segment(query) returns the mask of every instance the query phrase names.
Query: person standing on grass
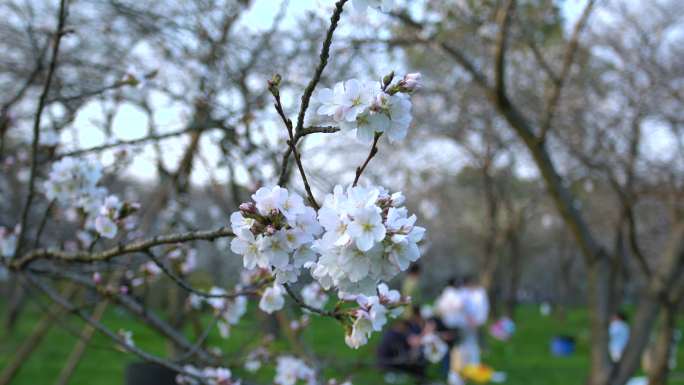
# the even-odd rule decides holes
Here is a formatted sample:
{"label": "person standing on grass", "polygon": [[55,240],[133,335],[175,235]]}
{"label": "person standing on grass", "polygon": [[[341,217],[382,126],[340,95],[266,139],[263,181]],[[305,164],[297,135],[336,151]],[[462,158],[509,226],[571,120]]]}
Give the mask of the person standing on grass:
{"label": "person standing on grass", "polygon": [[609,327],[609,349],[611,358],[614,362],[618,362],[620,359],[629,339],[630,329],[625,312],[617,312],[612,318]]}
{"label": "person standing on grass", "polygon": [[[463,316],[464,320],[462,328],[462,340],[458,350],[459,354],[457,360],[458,367],[462,368],[469,365],[480,365],[480,347],[479,334],[480,328],[487,322],[489,311],[489,304],[486,290],[477,282],[473,276],[468,276],[464,279],[461,293],[463,300]],[[452,367],[454,362],[452,361]]]}
{"label": "person standing on grass", "polygon": [[438,325],[441,333],[451,336],[446,339],[451,352],[445,356],[442,366],[443,375],[447,377],[450,371],[455,369],[450,367],[451,361],[451,356],[459,343],[459,339],[461,331],[465,324],[463,289],[458,278],[454,277],[448,280],[447,285],[435,302],[435,313],[439,320]]}

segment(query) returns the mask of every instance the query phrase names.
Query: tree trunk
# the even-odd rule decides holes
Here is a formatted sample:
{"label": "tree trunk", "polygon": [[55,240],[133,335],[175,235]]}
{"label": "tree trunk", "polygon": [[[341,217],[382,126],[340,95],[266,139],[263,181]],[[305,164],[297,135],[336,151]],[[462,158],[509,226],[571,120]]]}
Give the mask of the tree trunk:
{"label": "tree trunk", "polygon": [[655,344],[653,351],[651,372],[649,374],[649,385],[666,385],[670,368],[669,366],[670,356],[672,352],[672,344],[675,326],[676,326],[676,305],[671,304],[663,307],[662,322]]}
{"label": "tree trunk", "polygon": [[498,210],[498,203],[494,184],[494,180],[490,172],[491,163],[487,160],[485,164],[482,168],[482,175],[485,200],[485,205],[487,212],[487,226],[483,246],[483,256],[480,277],[480,283],[485,289],[489,297],[490,309],[490,318],[495,318],[497,315],[497,290],[495,277],[498,265],[498,259],[496,255],[496,243],[498,232],[497,224]]}
{"label": "tree trunk", "polygon": [[517,294],[519,286],[521,271],[521,262],[522,258],[520,240],[517,233],[520,229],[509,229],[508,239],[510,250],[510,278],[508,292],[506,300],[506,315],[513,320],[515,319],[515,312],[517,305]]}
{"label": "tree trunk", "polygon": [[610,276],[611,268],[610,261],[605,258],[598,258],[589,265],[587,270],[588,276],[588,306],[589,304],[591,338],[592,342],[590,346],[590,373],[587,381],[587,385],[606,385],[610,384],[612,365],[608,350],[609,337],[608,328],[611,315],[611,297],[612,289],[610,286]]}

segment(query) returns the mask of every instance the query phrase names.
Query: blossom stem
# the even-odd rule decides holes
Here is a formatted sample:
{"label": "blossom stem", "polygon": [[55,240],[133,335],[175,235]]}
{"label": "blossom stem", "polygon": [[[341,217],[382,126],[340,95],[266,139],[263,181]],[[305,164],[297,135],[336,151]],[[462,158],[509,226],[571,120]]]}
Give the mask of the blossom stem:
{"label": "blossom stem", "polygon": [[[304,119],[310,103],[311,98],[316,87],[328,62],[330,50],[333,36],[339,22],[345,3],[349,0],[339,0],[335,5],[335,9],[331,17],[331,23],[327,31],[321,50],[319,57],[319,62],[312,77],[302,95],[300,109],[298,114],[296,126],[293,128],[290,120],[282,112],[282,106],[278,112],[291,132],[290,135],[290,146],[283,156],[281,171],[278,184],[282,186],[286,182],[289,158],[291,153],[294,153],[296,162],[297,154],[293,150],[296,146],[300,138],[309,133],[301,133],[304,129]],[[308,188],[307,193],[312,204],[318,210],[318,206],[310,193]],[[301,161],[298,161],[298,167],[302,173],[300,165]],[[304,181],[306,189],[308,186],[308,182]]]}
{"label": "blossom stem", "polygon": [[232,299],[243,295],[256,294],[257,290],[243,290],[232,293],[214,294],[196,289],[180,277],[174,273],[153,253],[149,250],[145,250],[145,254],[171,279],[179,286],[189,292],[204,298],[221,298]]}
{"label": "blossom stem", "polygon": [[368,156],[362,165],[356,169],[356,173],[353,185],[355,187],[359,181],[360,177],[368,165],[371,159],[377,154],[378,150],[377,144],[379,140],[382,135],[382,132],[376,132],[374,138],[373,143],[370,150]]}
{"label": "blossom stem", "polygon": [[291,288],[288,283],[283,284],[285,289],[288,294],[297,304],[297,305],[314,313],[324,316],[331,317],[337,319],[341,319],[341,314],[336,311],[328,311],[316,308],[312,306],[308,305],[301,299],[298,296]]}

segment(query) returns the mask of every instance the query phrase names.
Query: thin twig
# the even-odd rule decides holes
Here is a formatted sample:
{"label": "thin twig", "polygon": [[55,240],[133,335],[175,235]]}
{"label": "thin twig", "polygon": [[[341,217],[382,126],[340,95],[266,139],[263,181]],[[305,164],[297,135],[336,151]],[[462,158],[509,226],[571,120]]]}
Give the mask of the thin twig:
{"label": "thin twig", "polygon": [[377,154],[378,150],[377,145],[379,140],[382,135],[382,132],[375,132],[374,139],[370,151],[366,159],[362,165],[356,169],[356,173],[354,181],[352,185],[355,187],[358,183],[359,179],[373,157]]}
{"label": "thin twig", "polygon": [[57,154],[50,160],[58,160],[65,157],[74,157],[84,155],[89,153],[98,152],[105,150],[122,146],[139,144],[152,141],[158,141],[198,131],[193,127],[193,128],[179,130],[162,134],[151,135],[140,138],[129,140],[120,140],[115,142],[87,148]]}
{"label": "thin twig", "polygon": [[210,323],[204,330],[202,334],[195,342],[189,350],[178,357],[173,361],[178,362],[182,362],[186,361],[191,358],[197,353],[201,350],[202,346],[206,341],[210,335],[212,330],[217,324],[221,316],[221,313],[216,313],[212,319]]}
{"label": "thin twig", "polygon": [[35,114],[34,122],[30,173],[27,196],[23,209],[21,219],[21,226],[14,257],[16,257],[21,251],[28,227],[28,218],[35,191],[35,183],[37,175],[38,160],[38,154],[40,139],[40,130],[41,118],[47,99],[54,74],[56,69],[61,39],[64,34],[64,26],[66,21],[67,7],[67,0],[61,0],[57,20],[57,27],[55,35],[51,58],[45,82]]}
{"label": "thin twig", "polygon": [[288,294],[300,307],[322,316],[331,317],[336,319],[340,319],[341,315],[340,313],[333,311],[328,311],[321,309],[316,308],[311,306],[307,304],[301,299],[298,296],[287,283],[283,284],[283,285],[286,290]]}
{"label": "thin twig", "polygon": [[[348,0],[339,0],[335,5],[335,9],[331,17],[331,23],[327,31],[321,50],[319,57],[319,62],[316,68],[313,76],[306,87],[302,96],[300,108],[297,119],[297,123],[294,129],[294,137],[289,138],[292,142],[283,157],[281,171],[278,185],[284,185],[287,174],[287,166],[292,149],[297,146],[298,141],[305,135],[300,135],[300,132],[303,128],[305,116],[310,104],[310,100],[317,85],[328,62],[330,49],[334,32],[339,22],[345,4]],[[290,119],[284,118],[286,122]],[[290,122],[290,128],[292,127]]]}
{"label": "thin twig", "polygon": [[298,131],[303,127],[305,115],[309,105],[311,97],[317,85],[328,62],[330,49],[334,32],[337,26],[343,11],[343,8],[347,0],[339,0],[335,5],[335,9],[331,17],[331,23],[327,33],[319,56],[320,60],[312,78],[305,89],[301,99],[301,104],[297,120],[296,130]]}
{"label": "thin twig", "polygon": [[551,127],[554,115],[560,99],[562,89],[569,75],[579,43],[579,37],[586,24],[593,9],[595,0],[589,0],[586,5],[579,19],[575,25],[574,30],[566,49],[560,74],[557,79],[558,81],[554,84],[546,106],[546,110],[542,118],[540,126],[540,132],[538,140],[542,142],[546,140],[546,137]]}
{"label": "thin twig", "polygon": [[245,290],[232,293],[217,294],[213,294],[199,290],[191,286],[191,285],[171,271],[156,255],[149,250],[145,250],[144,253],[171,279],[179,286],[189,292],[205,298],[221,298],[232,299],[241,296],[253,294],[257,294],[257,290]]}
{"label": "thin twig", "polygon": [[[33,274],[38,274],[50,276],[59,279],[65,279],[95,291],[99,294],[114,301],[128,310],[132,315],[137,316],[141,320],[164,336],[168,338],[177,346],[183,349],[188,350],[192,349],[192,344],[180,333],[170,325],[140,303],[132,296],[109,290],[106,286],[97,285],[93,283],[92,279],[66,270],[53,268],[44,268],[38,269],[30,268],[27,270]],[[203,349],[197,352],[201,359],[211,363],[217,359]]]}
{"label": "thin twig", "polygon": [[31,274],[24,275],[30,283],[44,293],[54,302],[60,305],[66,310],[76,315],[84,321],[92,326],[118,344],[122,349],[135,354],[144,360],[153,363],[166,367],[177,372],[195,379],[204,384],[204,379],[184,370],[184,368],[174,363],[161,358],[144,351],[125,341],[122,337],[110,330],[101,323],[95,320],[85,312],[74,305],[68,300],[60,295],[52,288],[39,280]]}
{"label": "thin twig", "polygon": [[41,237],[50,215],[55,204],[55,200],[51,200],[48,206],[40,223],[36,236],[33,247],[35,249],[39,247]]}

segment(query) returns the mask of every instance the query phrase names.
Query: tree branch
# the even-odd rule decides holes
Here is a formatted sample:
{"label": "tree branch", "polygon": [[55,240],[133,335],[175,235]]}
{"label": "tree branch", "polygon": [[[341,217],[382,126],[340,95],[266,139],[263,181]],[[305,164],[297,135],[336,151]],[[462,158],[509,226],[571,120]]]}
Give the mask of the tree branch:
{"label": "tree branch", "polygon": [[127,244],[122,244],[100,252],[92,253],[84,251],[68,252],[57,249],[40,249],[32,251],[13,261],[9,266],[14,269],[20,269],[26,266],[33,261],[48,258],[68,262],[89,263],[108,260],[121,255],[138,252],[143,252],[155,246],[199,240],[205,240],[212,241],[219,238],[230,237],[234,235],[231,228],[223,227],[215,230],[203,231],[194,231],[190,232],[156,236],[152,238],[138,241]]}
{"label": "tree branch", "polygon": [[581,15],[574,28],[573,33],[566,49],[564,56],[561,72],[553,86],[552,91],[547,101],[545,113],[542,118],[540,128],[539,141],[545,141],[547,134],[551,127],[552,122],[560,97],[562,89],[569,75],[579,43],[579,37],[587,22],[593,8],[595,0],[589,0],[586,5]]}
{"label": "tree branch", "polygon": [[357,167],[356,171],[355,178],[352,185],[354,187],[356,186],[362,174],[366,168],[373,157],[377,154],[378,150],[377,145],[379,140],[382,135],[382,132],[376,132],[374,135],[374,139],[369,153],[366,159],[363,164],[359,167]]}
{"label": "tree branch", "polygon": [[499,28],[499,32],[497,39],[495,53],[495,68],[494,72],[495,76],[495,90],[498,97],[502,100],[506,97],[506,52],[508,37],[510,22],[512,14],[515,8],[515,0],[507,0],[505,4],[498,10],[496,18]]}
{"label": "tree branch", "polygon": [[28,226],[28,218],[35,191],[35,183],[37,175],[38,161],[38,154],[40,139],[40,129],[42,113],[45,106],[54,74],[57,67],[57,63],[60,45],[61,40],[64,34],[64,30],[67,14],[67,0],[61,0],[57,19],[57,28],[54,36],[54,40],[52,52],[45,83],[41,94],[39,100],[35,115],[33,127],[33,135],[30,172],[27,196],[22,212],[21,219],[21,227],[17,242],[17,246],[15,252],[15,257],[20,254],[25,239]]}
{"label": "tree branch", "polygon": [[83,320],[114,341],[125,350],[135,354],[146,361],[160,365],[198,380],[202,383],[205,383],[203,379],[191,373],[186,372],[182,367],[174,363],[148,353],[128,343],[121,337],[107,328],[100,322],[95,320],[82,310],[71,303],[70,301],[63,297],[52,288],[39,280],[31,274],[26,274],[27,280],[35,287],[44,293],[54,302],[60,305],[66,310],[76,315]]}
{"label": "tree branch", "polygon": [[[301,104],[297,119],[297,123],[294,129],[294,136],[290,135],[290,147],[285,153],[283,157],[280,176],[278,184],[282,186],[284,184],[287,173],[287,165],[289,161],[289,157],[301,137],[304,137],[299,133],[303,128],[305,116],[309,106],[310,100],[317,85],[328,62],[330,49],[334,32],[339,22],[345,3],[349,0],[339,0],[335,5],[335,9],[331,17],[331,23],[327,31],[321,50],[319,57],[319,63],[301,98]],[[288,119],[281,114],[287,126]],[[289,126],[292,131],[292,125],[290,121]],[[304,171],[300,167],[300,172]],[[319,206],[313,202],[314,206]]]}

